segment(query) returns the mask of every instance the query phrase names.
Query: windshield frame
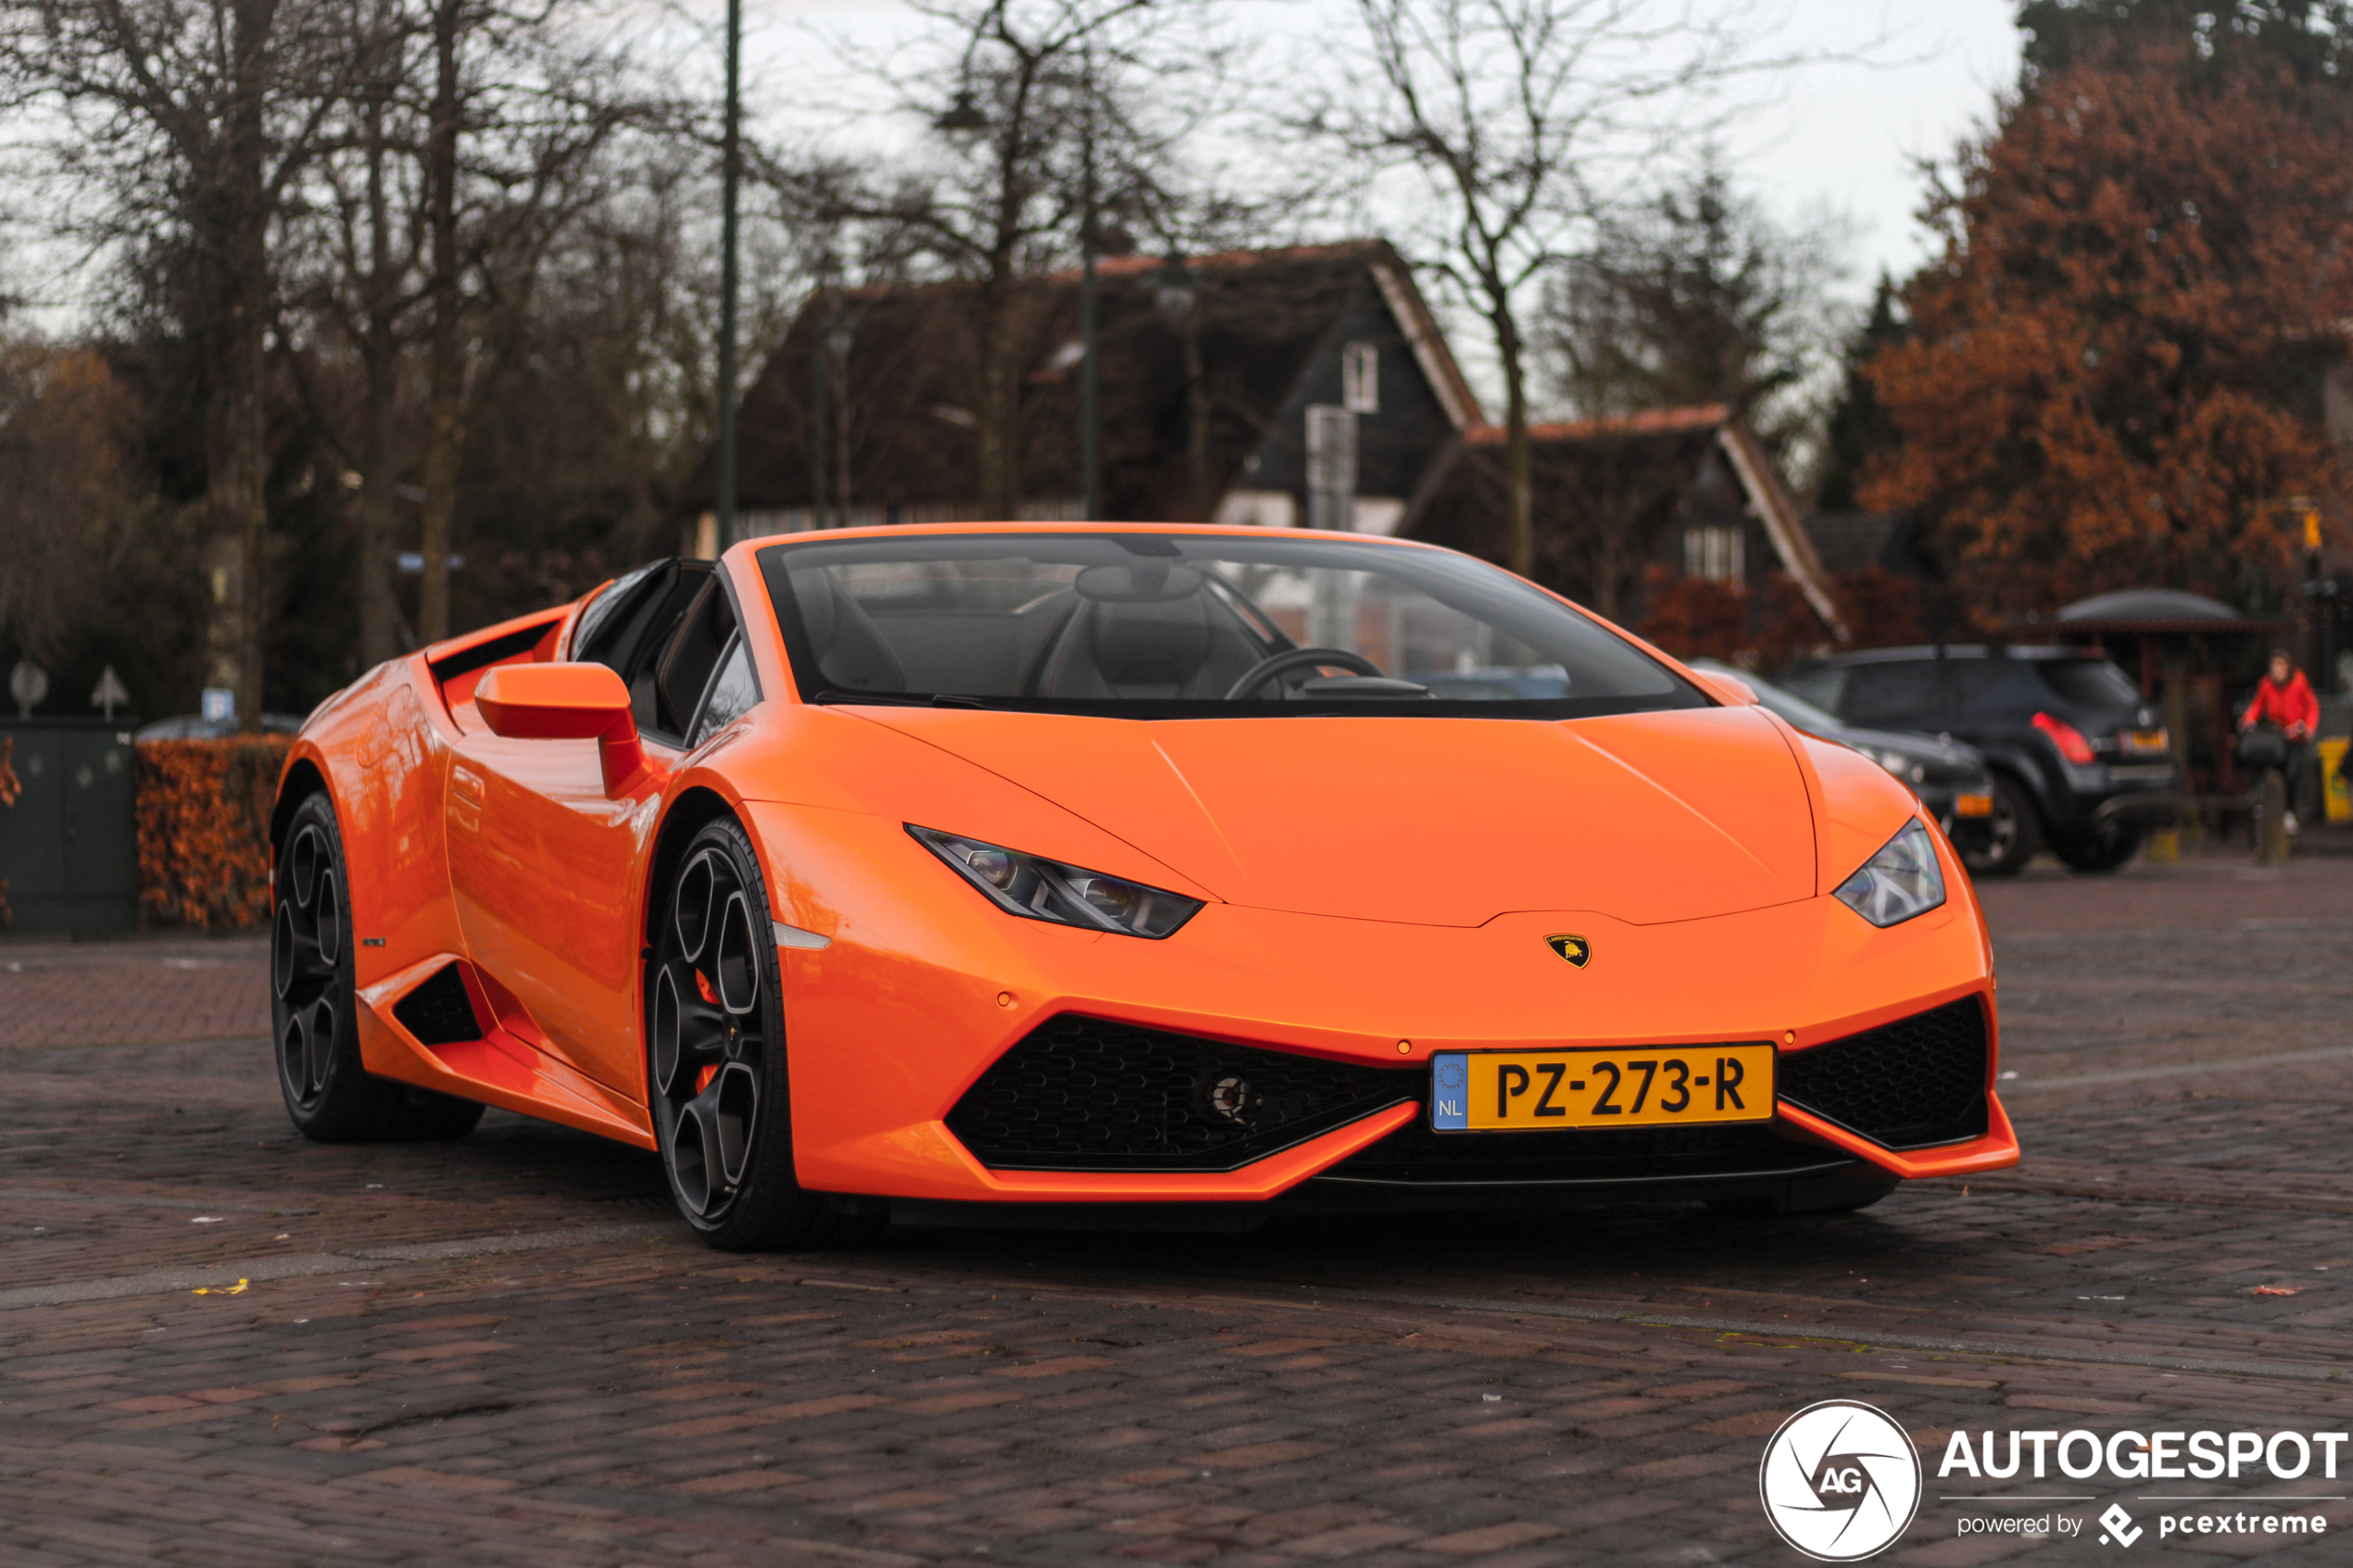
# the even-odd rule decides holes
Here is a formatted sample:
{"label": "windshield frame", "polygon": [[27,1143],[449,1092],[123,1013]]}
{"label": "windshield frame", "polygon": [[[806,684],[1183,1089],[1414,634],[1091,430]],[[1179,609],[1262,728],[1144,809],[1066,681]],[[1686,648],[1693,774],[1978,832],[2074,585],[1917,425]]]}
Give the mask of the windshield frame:
{"label": "windshield frame", "polygon": [[[750,555],[768,595],[799,701],[809,706],[918,707],[1157,721],[1193,719],[1290,718],[1328,716],[1560,720],[1723,706],[1676,666],[1597,616],[1492,564],[1441,547],[1376,536],[1267,530],[1238,531],[1165,526],[1139,530],[1100,525],[821,531],[758,542]],[[958,693],[853,691],[825,685],[790,581],[790,552],[829,546],[903,541],[939,540],[945,557],[1009,540],[1101,541],[1139,557],[1174,556],[1176,541],[1230,542],[1245,546],[1280,542],[1313,548],[1367,548],[1440,557],[1493,575],[1500,591],[1524,596],[1529,610],[1572,618],[1658,671],[1668,689],[1657,694],[1521,699],[1423,697],[1300,696],[1228,700],[1218,698],[1088,698],[978,696]],[[1428,594],[1428,584],[1406,575],[1410,584]]]}
{"label": "windshield frame", "polygon": [[1719,672],[1743,681],[1756,696],[1758,704],[1803,733],[1825,736],[1856,728],[1834,715],[1765,677],[1717,661],[1699,661],[1691,667],[1702,672]]}

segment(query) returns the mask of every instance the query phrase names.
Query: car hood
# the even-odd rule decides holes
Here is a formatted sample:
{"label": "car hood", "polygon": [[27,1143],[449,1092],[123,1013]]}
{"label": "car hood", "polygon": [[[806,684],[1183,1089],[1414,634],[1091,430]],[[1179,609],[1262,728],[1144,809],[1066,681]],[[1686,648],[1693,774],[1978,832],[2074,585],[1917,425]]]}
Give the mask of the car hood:
{"label": "car hood", "polygon": [[[1043,797],[1184,874],[1226,902],[1291,912],[1449,926],[1476,926],[1509,910],[1592,910],[1637,924],[1711,917],[1803,898],[1814,893],[1816,847],[1805,781],[1782,735],[1758,709],[1692,709],[1554,722],[1507,720],[1330,717],[1148,721],[1058,715],[870,707],[860,716],[948,752]],[[988,839],[989,822],[953,821],[924,824]]]}

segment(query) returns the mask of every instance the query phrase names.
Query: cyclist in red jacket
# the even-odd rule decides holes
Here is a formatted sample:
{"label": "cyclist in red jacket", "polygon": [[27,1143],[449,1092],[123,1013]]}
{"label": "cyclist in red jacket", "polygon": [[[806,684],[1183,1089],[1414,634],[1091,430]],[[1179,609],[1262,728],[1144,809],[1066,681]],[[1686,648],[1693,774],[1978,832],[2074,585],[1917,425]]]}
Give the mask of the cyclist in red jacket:
{"label": "cyclist in red jacket", "polygon": [[2283,822],[2289,834],[2296,833],[2297,825],[2295,809],[2308,751],[2321,718],[2318,701],[2305,675],[2296,668],[2288,651],[2275,648],[2271,655],[2269,674],[2261,680],[2237,727],[2243,732],[2266,722],[2279,726],[2289,745],[2283,773],[2289,806]]}

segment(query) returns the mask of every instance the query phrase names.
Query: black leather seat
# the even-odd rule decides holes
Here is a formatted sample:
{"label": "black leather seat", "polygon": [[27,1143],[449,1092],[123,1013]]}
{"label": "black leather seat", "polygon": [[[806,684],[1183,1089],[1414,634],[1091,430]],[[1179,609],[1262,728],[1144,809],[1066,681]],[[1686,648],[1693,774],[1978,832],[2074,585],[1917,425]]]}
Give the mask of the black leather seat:
{"label": "black leather seat", "polygon": [[827,571],[793,573],[794,593],[816,662],[827,684],[843,690],[896,693],[906,691],[905,672],[900,659],[872,621]]}
{"label": "black leather seat", "polygon": [[1085,603],[1071,618],[1043,664],[1038,690],[1046,697],[1069,699],[1217,699],[1256,660],[1230,616],[1202,593],[1182,598],[1164,601]]}

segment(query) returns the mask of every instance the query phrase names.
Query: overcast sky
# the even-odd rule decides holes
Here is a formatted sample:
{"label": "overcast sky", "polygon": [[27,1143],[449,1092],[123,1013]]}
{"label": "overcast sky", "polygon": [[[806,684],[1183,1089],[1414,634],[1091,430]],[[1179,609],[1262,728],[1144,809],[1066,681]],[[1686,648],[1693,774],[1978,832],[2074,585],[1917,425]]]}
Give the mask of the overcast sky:
{"label": "overcast sky", "polygon": [[[1812,65],[1777,83],[1731,140],[1737,172],[1785,219],[1833,213],[1852,224],[1856,295],[1882,267],[1901,277],[1926,254],[1915,215],[1922,187],[1916,160],[1948,157],[1956,143],[1983,120],[2016,77],[2019,53],[2014,0],[1726,0],[1781,20],[1761,52],[1825,56],[1865,55],[1869,62]],[[917,32],[921,19],[896,0],[746,0],[750,112],[773,117],[806,94],[827,95],[833,88],[807,35],[812,28],[848,36],[872,49]],[[1266,31],[1270,48],[1312,41],[1320,31],[1349,26],[1348,0],[1219,0]],[[720,14],[721,0],[672,0],[683,12]]]}
{"label": "overcast sky", "polygon": [[[1759,44],[1762,53],[1827,56],[1866,55],[1868,61],[1816,64],[1778,80],[1730,138],[1735,173],[1786,220],[1842,220],[1850,233],[1847,297],[1860,301],[1881,268],[1902,278],[1926,255],[1916,214],[1922,188],[1917,159],[1947,157],[2015,80],[2019,55],[2013,0],[1722,0],[1726,6],[1779,19],[1780,26]],[[839,35],[874,53],[919,35],[925,22],[900,0],[747,0],[747,108],[754,121],[810,123],[821,101],[837,102],[844,82],[812,32]],[[600,31],[616,25],[648,64],[656,56],[675,63],[679,77],[716,92],[723,0],[617,0]],[[70,331],[82,318],[92,274],[71,263],[80,253],[42,241],[34,220],[14,225],[6,282],[31,296],[31,320],[52,330]],[[1351,0],[1215,0],[1230,21],[1263,36],[1267,58],[1313,60],[1324,37],[1352,26]],[[829,118],[861,139],[874,132],[834,112]],[[1689,0],[1705,12],[1714,0]]]}

